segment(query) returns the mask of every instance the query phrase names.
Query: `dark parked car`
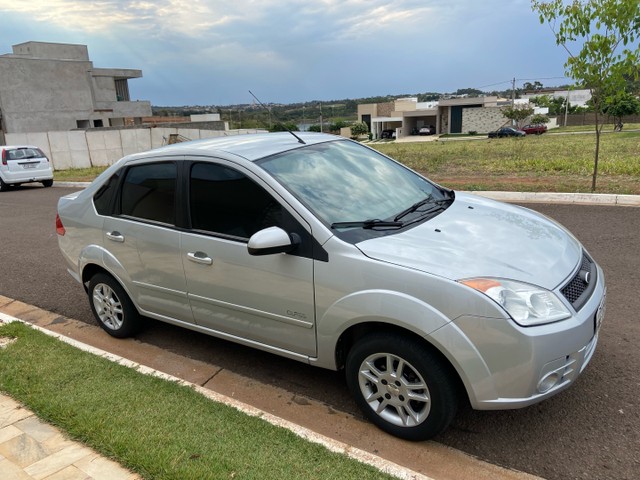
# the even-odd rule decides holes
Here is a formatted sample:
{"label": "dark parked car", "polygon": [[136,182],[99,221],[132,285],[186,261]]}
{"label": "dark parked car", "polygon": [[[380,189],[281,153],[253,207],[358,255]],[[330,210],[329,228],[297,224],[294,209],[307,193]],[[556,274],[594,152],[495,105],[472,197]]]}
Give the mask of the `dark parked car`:
{"label": "dark parked car", "polygon": [[511,127],[503,127],[495,131],[488,133],[488,137],[491,138],[514,137],[519,137],[527,135],[524,131]]}
{"label": "dark parked car", "polygon": [[395,130],[389,129],[382,131],[381,136],[382,139],[392,139],[396,138],[396,134]]}
{"label": "dark parked car", "polygon": [[523,131],[527,134],[533,134],[540,135],[546,132],[548,130],[547,129],[546,125],[542,124],[531,124],[523,127],[522,130]]}

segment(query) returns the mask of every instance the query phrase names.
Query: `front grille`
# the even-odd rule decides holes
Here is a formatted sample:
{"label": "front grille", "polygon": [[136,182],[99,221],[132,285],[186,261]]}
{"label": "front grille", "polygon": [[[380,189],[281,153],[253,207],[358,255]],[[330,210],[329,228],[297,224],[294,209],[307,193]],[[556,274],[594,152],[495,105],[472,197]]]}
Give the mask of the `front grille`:
{"label": "front grille", "polygon": [[[575,275],[560,291],[564,296],[572,305],[578,311],[589,297],[592,291],[595,286],[597,269],[595,268],[595,264],[587,255],[583,253],[582,262],[578,271]],[[589,273],[588,277],[584,274]],[[587,277],[589,281],[585,281]]]}

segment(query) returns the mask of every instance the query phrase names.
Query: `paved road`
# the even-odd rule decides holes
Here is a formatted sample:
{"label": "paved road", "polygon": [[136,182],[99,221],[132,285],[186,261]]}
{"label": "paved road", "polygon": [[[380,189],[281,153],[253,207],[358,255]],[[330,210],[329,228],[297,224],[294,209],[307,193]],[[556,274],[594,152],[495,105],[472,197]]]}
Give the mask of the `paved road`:
{"label": "paved road", "polygon": [[[571,389],[543,403],[526,409],[500,412],[479,412],[463,407],[450,429],[438,441],[491,462],[552,479],[636,479],[640,477],[640,329],[639,323],[640,301],[640,209],[627,207],[545,205],[530,206],[560,221],[575,233],[604,268],[608,283],[607,315],[596,354],[588,369]],[[81,289],[64,270],[54,228],[55,204],[58,197],[73,190],[58,188],[45,189],[34,186],[0,194],[0,294],[82,321],[93,323],[86,297]],[[318,369],[164,324],[155,323],[139,336],[139,340],[200,360],[214,363],[241,375],[275,384],[294,393],[326,403],[335,409],[361,416],[347,393],[342,376],[338,373]]]}

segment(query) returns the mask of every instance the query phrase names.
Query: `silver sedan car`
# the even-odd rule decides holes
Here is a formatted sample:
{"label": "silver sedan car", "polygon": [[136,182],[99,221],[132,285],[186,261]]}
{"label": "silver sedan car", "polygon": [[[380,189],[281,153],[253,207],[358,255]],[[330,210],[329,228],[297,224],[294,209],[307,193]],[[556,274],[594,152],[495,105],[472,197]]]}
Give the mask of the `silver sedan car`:
{"label": "silver sedan car", "polygon": [[142,315],[325,368],[344,370],[349,388],[367,417],[386,432],[411,440],[425,440],[442,432],[453,420],[459,399],[466,398],[475,409],[507,409],[528,406],[556,394],[574,382],[593,356],[604,312],[606,287],[602,270],[577,239],[557,223],[530,210],[446,189],[374,150],[351,140],[324,134],[286,132],[193,141],[125,157],[105,171],[85,190],[60,198],[56,223],[59,242],[69,273],[86,288],[93,313],[104,330],[115,337],[133,336],[140,327]]}

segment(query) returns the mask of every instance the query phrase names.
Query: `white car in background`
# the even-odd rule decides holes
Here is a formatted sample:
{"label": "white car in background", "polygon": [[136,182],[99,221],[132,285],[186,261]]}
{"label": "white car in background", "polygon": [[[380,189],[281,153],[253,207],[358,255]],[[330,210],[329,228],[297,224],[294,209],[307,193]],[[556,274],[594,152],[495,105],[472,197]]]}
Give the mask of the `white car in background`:
{"label": "white car in background", "polygon": [[11,186],[18,186],[25,183],[41,182],[45,188],[53,186],[53,170],[50,161],[46,156],[38,147],[32,146],[0,146],[0,191],[5,191]]}

